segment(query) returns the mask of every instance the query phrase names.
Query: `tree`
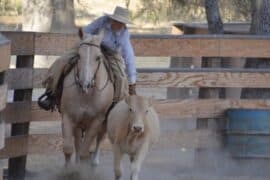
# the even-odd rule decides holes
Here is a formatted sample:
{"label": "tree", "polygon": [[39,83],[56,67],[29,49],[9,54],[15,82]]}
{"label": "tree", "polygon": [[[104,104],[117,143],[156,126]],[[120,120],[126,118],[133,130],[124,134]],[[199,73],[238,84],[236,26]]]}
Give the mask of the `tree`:
{"label": "tree", "polygon": [[[251,10],[252,8],[252,17],[251,24],[250,33],[256,35],[269,35],[270,33],[270,1],[268,0],[254,0],[251,5],[252,5]],[[259,89],[253,88],[255,89],[243,89],[242,94],[242,98],[262,98],[262,99],[270,97],[270,89],[264,88],[266,89]],[[250,58],[246,60],[245,68],[268,68],[270,67],[270,63],[269,59],[257,58],[258,59]]]}
{"label": "tree", "polygon": [[53,12],[52,23],[51,28],[51,32],[63,32],[67,33],[71,32],[75,32],[76,28],[75,29],[75,24],[74,20],[75,20],[74,1],[72,0],[52,0]]}
{"label": "tree", "polygon": [[[222,18],[221,20],[219,9],[219,5],[218,0],[205,0],[205,6],[206,14],[208,25],[208,29],[211,34],[223,34],[224,32]],[[201,88],[199,92],[199,97],[202,98],[218,98],[219,96],[219,90],[217,89]],[[219,58],[203,58],[202,63],[202,67],[220,67],[221,65],[221,59]]]}
{"label": "tree", "polygon": [[211,34],[222,34],[224,33],[223,24],[220,14],[219,9],[219,5],[218,0],[205,0],[205,6],[206,14],[208,25],[208,29]]}
{"label": "tree", "polygon": [[53,11],[52,10],[52,4],[51,0],[24,0],[23,3],[23,17],[22,30],[25,31],[45,32],[49,32],[51,28]]}
{"label": "tree", "polygon": [[23,31],[48,32],[74,32],[75,27],[74,18],[75,20],[74,5],[74,0],[23,0]]}

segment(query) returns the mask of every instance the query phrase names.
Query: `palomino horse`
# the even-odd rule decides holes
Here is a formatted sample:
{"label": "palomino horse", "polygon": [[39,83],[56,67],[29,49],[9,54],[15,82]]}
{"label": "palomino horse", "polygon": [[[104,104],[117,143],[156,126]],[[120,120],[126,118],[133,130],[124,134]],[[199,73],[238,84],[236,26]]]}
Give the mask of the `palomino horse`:
{"label": "palomino horse", "polygon": [[[63,145],[63,149],[65,157],[66,165],[69,163],[73,150],[75,144],[76,157],[76,161],[81,160],[88,160],[90,154],[89,149],[95,138],[102,138],[104,128],[106,128],[104,123],[105,115],[113,101],[113,94],[114,90],[113,85],[110,79],[104,63],[104,57],[101,51],[100,46],[103,36],[103,32],[98,35],[83,34],[80,29],[80,34],[82,40],[78,48],[79,58],[77,64],[73,69],[66,77],[63,84],[63,92],[61,101],[62,123]],[[94,154],[92,163],[98,164],[98,157],[100,140],[97,140],[96,150]]]}

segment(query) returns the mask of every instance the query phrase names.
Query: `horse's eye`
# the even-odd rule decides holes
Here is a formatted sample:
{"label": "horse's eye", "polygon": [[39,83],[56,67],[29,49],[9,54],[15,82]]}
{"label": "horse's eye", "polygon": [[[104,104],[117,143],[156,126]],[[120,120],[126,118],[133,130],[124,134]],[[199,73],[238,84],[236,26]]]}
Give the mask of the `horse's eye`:
{"label": "horse's eye", "polygon": [[96,61],[100,61],[101,57],[99,56],[97,56]]}
{"label": "horse's eye", "polygon": [[147,113],[150,111],[148,110],[144,111]]}

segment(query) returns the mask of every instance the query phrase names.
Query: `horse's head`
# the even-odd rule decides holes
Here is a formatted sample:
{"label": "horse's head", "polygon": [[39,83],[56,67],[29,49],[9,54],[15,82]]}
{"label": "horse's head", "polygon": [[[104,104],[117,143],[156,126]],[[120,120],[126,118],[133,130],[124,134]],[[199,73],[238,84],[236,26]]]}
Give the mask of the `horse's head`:
{"label": "horse's head", "polygon": [[92,35],[84,33],[80,28],[79,33],[79,35],[81,39],[81,43],[80,43],[78,51],[79,55],[79,58],[77,66],[77,82],[79,85],[83,90],[83,92],[87,93],[89,88],[91,88],[95,87],[96,80],[96,76],[100,66],[103,57],[101,52],[100,45],[102,41],[103,37],[103,32],[97,35]]}

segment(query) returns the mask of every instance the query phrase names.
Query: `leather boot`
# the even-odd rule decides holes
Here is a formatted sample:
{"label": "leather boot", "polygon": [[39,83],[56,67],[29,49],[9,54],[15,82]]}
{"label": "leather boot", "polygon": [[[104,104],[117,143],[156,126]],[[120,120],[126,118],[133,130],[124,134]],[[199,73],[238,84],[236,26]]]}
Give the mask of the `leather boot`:
{"label": "leather boot", "polygon": [[129,84],[129,95],[136,95],[136,84]]}

